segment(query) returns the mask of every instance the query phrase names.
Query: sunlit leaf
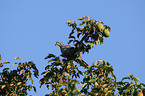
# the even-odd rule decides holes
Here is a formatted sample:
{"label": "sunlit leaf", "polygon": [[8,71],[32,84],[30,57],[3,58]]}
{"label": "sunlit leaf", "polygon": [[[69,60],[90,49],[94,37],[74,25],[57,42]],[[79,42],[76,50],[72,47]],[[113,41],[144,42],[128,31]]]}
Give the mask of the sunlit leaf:
{"label": "sunlit leaf", "polygon": [[22,82],[18,82],[17,85],[20,85],[21,83]]}
{"label": "sunlit leaf", "polygon": [[11,63],[7,61],[5,61],[7,62],[3,62],[3,64]]}
{"label": "sunlit leaf", "polygon": [[86,83],[85,83],[81,86],[84,87],[88,84]]}
{"label": "sunlit leaf", "polygon": [[2,55],[0,53],[0,61],[2,59]]}
{"label": "sunlit leaf", "polygon": [[33,85],[33,81],[32,77],[29,77],[29,79]]}
{"label": "sunlit leaf", "polygon": [[15,57],[14,60],[18,60],[17,59],[21,60],[21,58],[19,57]]}
{"label": "sunlit leaf", "polygon": [[72,23],[72,20],[69,20],[65,23],[67,24]]}
{"label": "sunlit leaf", "polygon": [[2,85],[2,90],[5,86],[6,88],[6,85]]}
{"label": "sunlit leaf", "polygon": [[126,75],[129,76],[133,76],[130,74]]}
{"label": "sunlit leaf", "polygon": [[22,73],[22,72],[25,73],[25,72],[26,71],[22,70],[19,72]]}
{"label": "sunlit leaf", "polygon": [[51,72],[49,71],[47,71],[47,73],[46,71],[44,75],[48,75],[46,74]]}
{"label": "sunlit leaf", "polygon": [[139,78],[135,78],[137,79],[137,81],[141,82]]}
{"label": "sunlit leaf", "polygon": [[94,43],[91,43],[90,45],[92,49],[94,44]]}
{"label": "sunlit leaf", "polygon": [[82,20],[84,19],[80,17],[80,18],[77,19],[78,22],[78,20]]}
{"label": "sunlit leaf", "polygon": [[19,63],[13,63],[13,66],[17,64]]}

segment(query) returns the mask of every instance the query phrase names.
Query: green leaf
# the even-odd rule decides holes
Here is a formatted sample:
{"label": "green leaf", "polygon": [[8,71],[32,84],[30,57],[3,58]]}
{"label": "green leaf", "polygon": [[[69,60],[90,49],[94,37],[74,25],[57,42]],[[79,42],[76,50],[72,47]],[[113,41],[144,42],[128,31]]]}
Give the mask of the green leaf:
{"label": "green leaf", "polygon": [[80,18],[77,19],[78,22],[78,20],[82,20],[84,19],[80,17]]}
{"label": "green leaf", "polygon": [[68,38],[75,38],[75,36],[71,36]]}
{"label": "green leaf", "polygon": [[22,69],[20,72],[21,75],[22,72],[25,73],[24,69],[23,71]]}
{"label": "green leaf", "polygon": [[67,24],[72,23],[72,20],[69,20],[65,23]]}
{"label": "green leaf", "polygon": [[5,86],[6,88],[6,85],[2,85],[2,90]]}
{"label": "green leaf", "polygon": [[84,83],[82,86],[83,89],[87,84],[88,83]]}
{"label": "green leaf", "polygon": [[83,33],[78,33],[77,36],[79,39],[79,36]]}
{"label": "green leaf", "polygon": [[9,70],[9,68],[4,68],[3,71],[5,71]]}
{"label": "green leaf", "polygon": [[124,77],[121,81],[125,80],[126,79],[131,79],[128,77]]}
{"label": "green leaf", "polygon": [[103,44],[103,38],[101,37],[99,37],[100,44]]}
{"label": "green leaf", "polygon": [[21,83],[22,82],[18,82],[17,85],[20,85]]}
{"label": "green leaf", "polygon": [[5,61],[7,62],[3,62],[3,64],[11,63],[7,61]]}
{"label": "green leaf", "polygon": [[2,55],[0,53],[0,61],[2,59]]}
{"label": "green leaf", "polygon": [[33,81],[32,77],[29,77],[29,79],[33,85]]}
{"label": "green leaf", "polygon": [[48,63],[52,61],[55,61],[55,59],[50,59],[48,62]]}
{"label": "green leaf", "polygon": [[13,66],[17,64],[19,63],[13,63]]}
{"label": "green leaf", "polygon": [[56,57],[55,56],[54,54],[50,54],[46,57],[44,58],[47,59],[52,57]]}
{"label": "green leaf", "polygon": [[126,75],[131,77],[133,75],[130,74]]}
{"label": "green leaf", "polygon": [[14,60],[18,60],[17,59],[21,60],[21,58],[19,57],[15,57]]}
{"label": "green leaf", "polygon": [[141,82],[139,78],[136,78],[137,81]]}
{"label": "green leaf", "polygon": [[33,86],[35,92],[36,92],[36,88],[37,87]]}
{"label": "green leaf", "polygon": [[69,40],[68,44],[69,44],[74,40]]}
{"label": "green leaf", "polygon": [[92,43],[91,42],[90,47],[93,48],[94,43]]}

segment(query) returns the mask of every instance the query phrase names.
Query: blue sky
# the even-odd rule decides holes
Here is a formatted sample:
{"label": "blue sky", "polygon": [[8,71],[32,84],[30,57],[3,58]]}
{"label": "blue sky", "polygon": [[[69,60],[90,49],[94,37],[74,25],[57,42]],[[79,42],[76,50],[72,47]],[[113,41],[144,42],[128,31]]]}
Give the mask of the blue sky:
{"label": "blue sky", "polygon": [[[47,61],[43,59],[49,54],[47,53],[52,53],[58,56],[60,55],[59,47],[55,46],[56,41],[61,41],[66,45],[68,41],[68,36],[71,30],[66,24],[66,21],[71,19],[75,21],[77,18],[85,16],[90,16],[94,19],[99,21],[103,21],[107,25],[111,26],[111,36],[105,39],[103,45],[99,45],[95,46],[95,48],[91,50],[89,54],[85,54],[81,57],[90,65],[97,60],[105,60],[110,63],[114,68],[114,72],[117,77],[118,81],[129,74],[133,74],[134,76],[140,78],[141,82],[145,83],[145,32],[145,0],[89,0],[91,1],[85,0],[72,0],[74,1],[66,0],[0,0],[0,37],[1,41],[0,46],[0,53],[3,57],[3,61],[9,61],[12,63],[4,67],[9,67],[13,69],[12,65],[14,61],[14,57],[21,56],[21,62],[34,61],[41,74],[44,70],[44,68],[47,64]],[[43,86],[40,90],[39,85],[39,79],[33,82],[37,87],[37,93],[29,92],[29,95],[35,95],[40,96],[38,95],[44,96],[49,91]]]}

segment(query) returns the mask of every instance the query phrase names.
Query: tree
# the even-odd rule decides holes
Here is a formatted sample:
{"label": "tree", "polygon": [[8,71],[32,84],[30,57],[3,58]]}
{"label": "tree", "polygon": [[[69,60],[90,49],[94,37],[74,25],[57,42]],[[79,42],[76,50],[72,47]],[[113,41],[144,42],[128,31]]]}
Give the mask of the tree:
{"label": "tree", "polygon": [[[35,86],[32,86],[33,82],[31,69],[32,70],[33,68],[34,77],[38,78],[38,70],[35,65],[32,61],[28,61],[30,62],[23,62],[25,63],[18,62],[20,63],[14,63],[13,66],[17,64],[18,66],[16,70],[9,70],[9,68],[4,68],[0,74],[0,95],[5,96],[10,96],[23,95],[21,96],[27,95],[27,90],[29,90],[29,91],[33,88],[36,93],[36,89]],[[3,67],[4,64],[7,64],[11,62],[7,62],[8,61],[1,63],[0,61],[0,67]],[[31,84],[28,84],[28,80],[32,81],[31,82]],[[2,57],[0,54],[0,59],[1,61]],[[18,57],[14,58],[17,59],[21,59]]]}
{"label": "tree", "polygon": [[[80,58],[84,53],[89,53],[89,52],[93,47],[94,49],[94,45],[103,44],[104,38],[106,38],[110,36],[110,34],[111,28],[103,23],[104,22],[94,20],[90,17],[85,16],[81,18],[78,18],[75,22],[71,20],[67,20],[67,25],[72,28],[71,32],[69,35],[69,39],[68,44],[72,44],[73,46],[67,48],[73,48],[73,50],[70,58],[68,58],[68,56],[61,55],[63,56],[57,56],[53,54],[50,54],[44,58],[48,60],[48,64],[45,68],[45,71],[40,74],[44,76],[40,79],[40,89],[42,85],[46,85],[47,89],[53,91],[45,96],[89,96],[87,95],[96,96],[115,96],[119,95],[124,96],[134,96],[138,95],[139,96],[143,96],[145,84],[144,83],[140,83],[139,79],[130,74],[125,77],[120,81],[118,82],[116,77],[113,71],[114,70],[110,63],[103,60],[98,60],[87,66],[83,63],[77,64],[76,59],[76,58]],[[38,70],[35,65],[31,60],[30,62],[26,63],[13,63],[15,64],[13,65],[18,64],[17,70],[8,71],[8,68],[4,68],[1,74],[0,82],[1,82],[0,88],[0,92],[4,95],[14,95],[27,94],[27,90],[29,90],[33,87],[36,92],[36,89],[35,87],[31,85],[26,85],[26,81],[30,80],[33,85],[33,80],[31,76],[31,69],[33,69],[34,75],[37,79],[38,75]],[[13,79],[9,79],[10,74],[13,74]],[[84,71],[80,70],[80,66],[84,67]],[[5,63],[1,63],[1,66],[6,63],[10,63],[8,62],[3,62]],[[80,76],[82,79],[82,81],[79,80]],[[129,80],[131,81],[126,81]]]}

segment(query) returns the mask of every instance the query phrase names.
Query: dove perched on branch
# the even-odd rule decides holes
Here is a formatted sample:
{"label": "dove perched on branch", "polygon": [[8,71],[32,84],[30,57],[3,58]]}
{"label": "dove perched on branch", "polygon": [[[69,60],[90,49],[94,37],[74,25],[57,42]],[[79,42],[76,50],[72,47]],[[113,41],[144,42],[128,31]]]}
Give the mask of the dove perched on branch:
{"label": "dove perched on branch", "polygon": [[59,46],[62,54],[60,55],[68,59],[69,60],[73,59],[74,60],[82,66],[84,66],[86,69],[88,66],[88,65],[85,61],[84,62],[80,56],[79,58],[79,56],[75,50],[75,48],[68,45],[64,45],[60,42],[62,41],[57,41],[56,44],[57,45]]}

